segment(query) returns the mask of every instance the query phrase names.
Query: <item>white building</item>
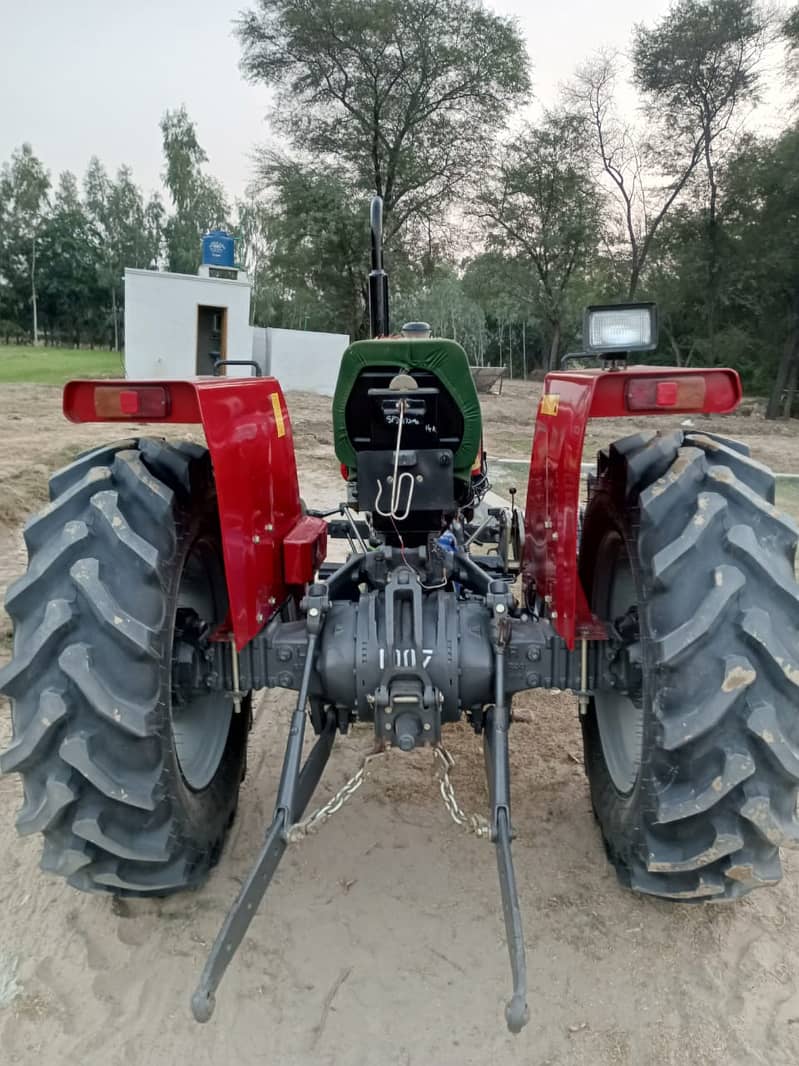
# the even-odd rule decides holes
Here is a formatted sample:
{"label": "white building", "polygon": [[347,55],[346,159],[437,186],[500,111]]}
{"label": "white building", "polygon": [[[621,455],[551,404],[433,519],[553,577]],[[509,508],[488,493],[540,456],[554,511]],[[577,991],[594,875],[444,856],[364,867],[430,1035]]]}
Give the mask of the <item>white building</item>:
{"label": "white building", "polygon": [[[251,285],[242,271],[227,271],[237,278],[206,276],[202,276],[133,269],[125,269],[125,374],[130,379],[170,378],[185,379],[214,372],[215,360],[256,360],[263,374],[276,377],[284,390],[304,390],[332,396],[342,356],[350,339],[345,335],[278,329],[263,329],[250,326]],[[251,376],[253,368],[230,366],[223,369],[230,376]]]}
{"label": "white building", "polygon": [[349,336],[329,333],[273,328],[262,329],[255,327],[253,331],[253,357],[265,375],[273,376],[279,381],[284,391],[297,390],[332,396],[334,391],[342,356],[349,344]]}
{"label": "white building", "polygon": [[[183,379],[214,372],[214,358],[248,360],[252,358],[252,332],[249,322],[251,285],[248,280],[230,280],[145,270],[125,269],[125,360],[126,376],[133,379],[156,378]],[[248,376],[252,372],[246,367],[229,367],[230,375]]]}

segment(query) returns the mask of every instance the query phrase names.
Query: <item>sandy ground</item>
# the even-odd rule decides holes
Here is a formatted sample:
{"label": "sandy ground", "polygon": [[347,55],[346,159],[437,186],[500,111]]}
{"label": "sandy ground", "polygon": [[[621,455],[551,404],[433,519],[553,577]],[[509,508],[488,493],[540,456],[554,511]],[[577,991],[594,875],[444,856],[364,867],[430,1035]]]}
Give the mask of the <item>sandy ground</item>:
{"label": "sandy ground", "polygon": [[[291,851],[219,992],[216,1016],[205,1028],[191,1022],[188,1000],[210,943],[256,853],[271,812],[291,695],[274,690],[260,700],[239,816],[220,864],[203,891],[159,901],[124,901],[82,895],[38,872],[39,840],[16,838],[12,822],[21,795],[15,775],[0,781],[0,1064],[107,1066],[221,1066],[225,1064],[432,1066],[483,1064],[538,1066],[702,1066],[799,1063],[799,859],[788,855],[784,882],[728,908],[671,905],[640,899],[620,889],[605,859],[589,805],[573,698],[561,695],[527,696],[516,704],[531,711],[532,724],[513,727],[515,851],[527,937],[531,1023],[518,1039],[507,1034],[501,1015],[509,981],[493,849],[452,825],[432,784],[430,754],[392,755],[377,766],[361,793],[315,836]],[[109,438],[108,427],[72,427],[60,420],[57,389],[4,386],[0,392],[0,589],[25,566],[19,529],[24,516],[44,498],[47,473],[81,448]],[[331,446],[328,400],[298,395],[290,397],[304,493],[309,502],[336,503],[339,484]],[[488,452],[506,457],[528,457],[535,390],[512,385],[484,403]],[[766,425],[757,417],[702,420],[702,427],[748,440],[755,456],[783,471],[799,472],[799,426]],[[486,801],[480,748],[466,728],[453,728],[446,741],[458,760],[454,779],[463,807],[482,809]],[[323,797],[346,780],[371,742],[368,729],[340,741],[322,784]],[[629,422],[594,426],[589,448],[630,431]],[[0,618],[0,661],[9,651],[8,624]],[[7,711],[0,718],[0,745],[9,739]]]}

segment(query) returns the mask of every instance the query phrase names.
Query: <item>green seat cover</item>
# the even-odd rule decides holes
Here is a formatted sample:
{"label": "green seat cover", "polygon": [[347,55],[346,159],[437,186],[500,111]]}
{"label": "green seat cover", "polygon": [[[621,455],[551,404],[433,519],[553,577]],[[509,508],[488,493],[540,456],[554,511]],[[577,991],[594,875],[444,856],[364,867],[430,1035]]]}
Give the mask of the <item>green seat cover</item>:
{"label": "green seat cover", "polygon": [[462,441],[454,457],[454,475],[468,481],[481,444],[482,424],[480,404],[465,351],[457,342],[446,339],[412,340],[401,338],[361,341],[351,344],[343,355],[333,401],[333,423],[335,452],[340,462],[352,469],[356,464],[356,453],[347,431],[345,413],[351,391],[361,371],[371,367],[394,367],[412,373],[414,369],[425,370],[434,374],[461,410],[464,425]]}

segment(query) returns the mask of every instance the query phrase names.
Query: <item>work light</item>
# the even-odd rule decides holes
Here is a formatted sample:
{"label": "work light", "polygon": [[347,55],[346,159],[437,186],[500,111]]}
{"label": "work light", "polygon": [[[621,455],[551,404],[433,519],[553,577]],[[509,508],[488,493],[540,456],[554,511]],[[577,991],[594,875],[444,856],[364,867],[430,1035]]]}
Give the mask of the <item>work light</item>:
{"label": "work light", "polygon": [[605,306],[592,306],[586,309],[584,320],[584,345],[586,352],[608,356],[637,351],[650,351],[657,347],[657,316],[655,303],[642,303]]}

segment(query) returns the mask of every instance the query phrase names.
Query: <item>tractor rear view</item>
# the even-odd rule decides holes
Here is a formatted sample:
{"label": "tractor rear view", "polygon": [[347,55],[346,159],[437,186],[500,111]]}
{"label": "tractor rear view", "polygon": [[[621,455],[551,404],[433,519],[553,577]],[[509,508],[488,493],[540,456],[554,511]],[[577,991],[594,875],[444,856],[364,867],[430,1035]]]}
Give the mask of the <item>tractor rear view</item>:
{"label": "tractor rear view", "polygon": [[[490,806],[469,824],[494,844],[512,979],[506,1022],[517,1033],[528,1020],[524,939],[512,855],[511,788],[508,749],[513,694],[535,688],[571,689],[576,695],[593,807],[610,859],[623,883],[638,892],[676,900],[728,901],[781,878],[779,847],[795,842],[799,752],[799,592],[794,574],[797,528],[774,507],[774,477],[740,445],[706,433],[636,431],[600,453],[580,509],[582,446],[589,418],[705,413],[732,412],[742,396],[736,372],[627,365],[628,353],[655,348],[657,316],[649,304],[588,309],[585,349],[605,364],[598,370],[564,370],[548,375],[536,418],[525,508],[486,508],[488,476],[478,398],[464,351],[450,340],[389,336],[387,279],[382,267],[380,200],[372,204],[371,340],[353,343],[343,357],[331,414],[346,498],[334,514],[318,513],[300,500],[289,414],[274,378],[72,382],[64,390],[64,412],[73,422],[201,423],[208,447],[148,437],[129,438],[85,453],[50,479],[50,505],[25,526],[29,571],[10,587],[5,605],[14,622],[14,654],[0,681],[12,704],[13,738],[0,767],[21,774],[25,793],[17,829],[44,836],[42,867],[81,890],[156,897],[201,885],[222,852],[245,770],[253,691],[270,686],[297,691],[274,809],[262,850],[223,924],[191,1002],[197,1021],[210,1019],[215,993],[287,847],[358,788],[368,760],[388,748],[430,747],[442,766],[442,791],[456,820],[465,818],[448,786],[446,725],[465,718],[484,747]],[[359,722],[371,725],[374,741],[359,772],[331,802],[305,817],[335,741]],[[328,536],[350,541],[345,563],[327,562]],[[316,737],[304,756],[305,731]]]}

